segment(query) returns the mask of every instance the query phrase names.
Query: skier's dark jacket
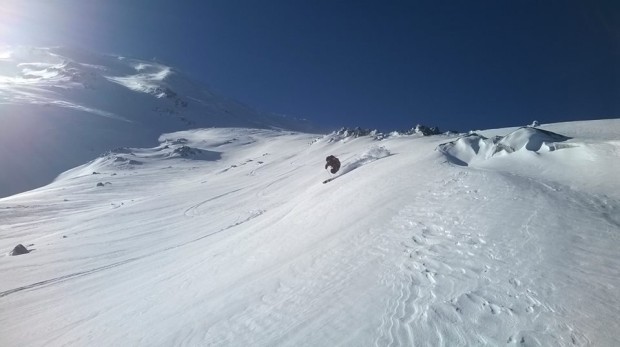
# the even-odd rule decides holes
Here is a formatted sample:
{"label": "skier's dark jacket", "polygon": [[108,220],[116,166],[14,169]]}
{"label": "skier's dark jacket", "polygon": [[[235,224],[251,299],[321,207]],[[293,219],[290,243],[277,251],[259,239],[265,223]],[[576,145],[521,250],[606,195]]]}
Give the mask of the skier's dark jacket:
{"label": "skier's dark jacket", "polygon": [[327,167],[331,167],[330,173],[335,174],[340,168],[340,162],[335,156],[331,155],[326,158],[326,162],[325,169],[329,168]]}

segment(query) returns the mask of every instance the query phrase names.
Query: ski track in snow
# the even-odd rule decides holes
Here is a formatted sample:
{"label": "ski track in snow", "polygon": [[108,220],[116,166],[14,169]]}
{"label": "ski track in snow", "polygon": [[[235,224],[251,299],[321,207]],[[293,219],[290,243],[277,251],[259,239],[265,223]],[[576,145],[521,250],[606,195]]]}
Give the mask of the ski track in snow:
{"label": "ski track in snow", "polygon": [[[175,245],[163,248],[140,256],[134,257],[84,271],[77,272],[26,285],[0,292],[0,298],[13,294],[20,291],[38,289],[47,286],[67,281],[75,278],[82,277],[110,269],[167,252],[191,244],[241,225],[264,214],[265,210],[254,210],[247,213],[249,214],[244,220],[238,220],[231,224],[218,230],[206,234],[188,241]],[[185,215],[194,216],[200,214],[188,214],[188,211],[195,211],[196,208],[206,203],[243,189],[239,189],[212,198],[195,205],[186,210]]]}
{"label": "ski track in snow", "polygon": [[138,257],[134,257],[110,264],[85,271],[78,272],[50,279],[11,289],[0,292],[0,298],[18,292],[25,290],[37,289],[42,287],[67,281],[71,279],[85,276],[113,268],[133,262],[179,248],[222,232],[240,225],[253,219],[263,214],[265,211],[256,211],[250,216],[243,220],[211,233],[202,236],[187,242],[173,246],[167,247],[163,249],[143,255]]}
{"label": "ski track in snow", "polygon": [[229,195],[240,191],[244,189],[243,188],[239,188],[226,193],[221,194],[209,199],[203,201],[197,204],[193,205],[187,209],[185,210],[184,215],[190,217],[199,216],[208,213],[208,211],[206,212],[200,212],[201,207],[206,204],[213,201]]}

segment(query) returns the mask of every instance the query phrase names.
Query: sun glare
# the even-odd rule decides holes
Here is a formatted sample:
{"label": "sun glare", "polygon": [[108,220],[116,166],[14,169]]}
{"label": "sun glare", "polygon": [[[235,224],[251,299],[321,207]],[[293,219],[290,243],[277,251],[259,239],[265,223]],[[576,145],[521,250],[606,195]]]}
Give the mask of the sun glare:
{"label": "sun glare", "polygon": [[[24,20],[25,18],[23,10],[25,6],[16,1],[3,1],[0,5],[0,47],[1,47],[7,44],[17,44],[24,38],[23,35],[26,30],[24,26]],[[4,58],[5,53],[3,48],[0,48],[0,58]]]}
{"label": "sun glare", "polygon": [[56,38],[66,21],[63,17],[66,12],[63,8],[62,2],[52,1],[8,0],[0,0],[0,48],[5,45],[38,45],[55,44],[47,40]]}

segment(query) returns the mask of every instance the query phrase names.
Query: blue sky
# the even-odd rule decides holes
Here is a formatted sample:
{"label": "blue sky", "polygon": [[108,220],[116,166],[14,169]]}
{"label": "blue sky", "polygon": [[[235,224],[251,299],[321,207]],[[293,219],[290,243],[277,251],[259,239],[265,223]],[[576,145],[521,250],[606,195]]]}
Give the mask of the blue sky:
{"label": "blue sky", "polygon": [[72,45],[99,52],[159,59],[190,74],[216,91],[262,110],[303,117],[328,127],[359,126],[383,130],[408,129],[418,123],[461,131],[528,124],[535,120],[545,123],[564,121],[620,117],[620,1],[528,1],[373,1],[223,0],[219,1],[99,0],[4,0],[0,6],[0,43],[43,45]]}

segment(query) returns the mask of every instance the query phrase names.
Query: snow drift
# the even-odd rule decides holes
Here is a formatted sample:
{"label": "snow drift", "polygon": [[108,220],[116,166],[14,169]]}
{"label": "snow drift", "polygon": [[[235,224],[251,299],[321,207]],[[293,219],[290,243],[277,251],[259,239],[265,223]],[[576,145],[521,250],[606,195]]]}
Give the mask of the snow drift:
{"label": "snow drift", "polygon": [[559,144],[571,138],[548,131],[532,127],[522,127],[505,136],[495,136],[490,139],[476,133],[471,133],[461,137],[454,141],[439,146],[438,149],[443,153],[454,163],[460,165],[468,165],[473,162],[491,159],[492,157],[510,154],[521,150],[525,150],[534,152],[547,151],[547,152],[565,148],[570,145]]}

